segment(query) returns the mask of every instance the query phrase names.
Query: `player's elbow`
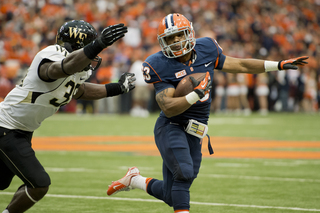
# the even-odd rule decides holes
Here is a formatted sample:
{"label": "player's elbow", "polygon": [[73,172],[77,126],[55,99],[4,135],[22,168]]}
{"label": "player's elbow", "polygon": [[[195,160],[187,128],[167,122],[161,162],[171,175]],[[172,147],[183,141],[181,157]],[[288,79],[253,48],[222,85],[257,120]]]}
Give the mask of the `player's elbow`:
{"label": "player's elbow", "polygon": [[166,116],[167,117],[169,118],[173,116],[171,111],[170,111],[169,107],[168,107],[165,105],[161,106],[160,107],[162,111]]}
{"label": "player's elbow", "polygon": [[182,107],[180,102],[175,101],[175,98],[165,98],[158,96],[156,96],[156,99],[159,106],[162,111],[168,118],[181,114],[181,113],[186,110]]}
{"label": "player's elbow", "polygon": [[163,107],[162,110],[166,116],[166,117],[170,118],[174,116],[176,116],[180,114],[181,114],[181,112],[177,110],[173,107]]}
{"label": "player's elbow", "polygon": [[172,113],[171,113],[163,111],[167,118],[172,118],[170,117],[176,116]]}

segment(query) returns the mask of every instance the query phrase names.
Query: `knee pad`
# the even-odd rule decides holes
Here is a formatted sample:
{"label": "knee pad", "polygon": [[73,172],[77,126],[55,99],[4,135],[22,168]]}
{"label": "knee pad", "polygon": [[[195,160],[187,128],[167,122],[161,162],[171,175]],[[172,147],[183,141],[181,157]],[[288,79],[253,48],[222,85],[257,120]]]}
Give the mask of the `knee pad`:
{"label": "knee pad", "polygon": [[[49,175],[44,171],[42,173],[38,173],[37,176],[33,176],[32,179],[29,180],[31,183],[24,181],[24,183],[28,186],[32,188],[44,188],[48,187],[51,183],[51,180]],[[32,186],[31,184],[32,182]]]}
{"label": "knee pad", "polygon": [[179,164],[181,165],[176,167],[178,167],[174,172],[174,180],[177,181],[188,182],[193,180],[194,178],[194,173],[193,166],[191,165],[183,164]]}
{"label": "knee pad", "polygon": [[45,196],[48,191],[49,187],[33,188],[29,188],[26,186],[25,185],[25,190],[27,195],[30,199],[31,200],[34,202],[36,202],[40,200]]}

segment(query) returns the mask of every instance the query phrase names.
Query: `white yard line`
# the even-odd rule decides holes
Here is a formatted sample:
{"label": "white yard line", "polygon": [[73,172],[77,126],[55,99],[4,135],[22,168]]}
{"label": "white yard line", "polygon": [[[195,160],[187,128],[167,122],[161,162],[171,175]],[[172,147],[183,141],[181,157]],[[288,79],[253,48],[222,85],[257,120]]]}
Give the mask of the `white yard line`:
{"label": "white yard line", "polygon": [[[255,205],[237,204],[217,203],[197,202],[193,201],[189,202],[194,205],[213,206],[225,206],[238,207],[247,208],[268,209],[280,209],[284,210],[301,211],[320,212],[320,209],[311,209],[295,207],[291,207],[271,206],[263,206]],[[158,202],[156,203],[162,202],[162,201],[154,199],[150,199],[130,198],[126,198],[108,197],[88,196],[68,195],[47,194],[46,197],[64,198],[79,199],[84,199],[105,200],[109,200],[128,201],[149,202]],[[0,195],[13,195],[13,192],[0,192]]]}
{"label": "white yard line", "polygon": [[291,182],[313,182],[320,183],[320,179],[311,179],[295,178],[277,177],[271,177],[255,176],[251,176],[235,175],[217,174],[199,174],[199,177],[204,177],[219,178],[224,178],[241,179],[260,180],[278,181]]}

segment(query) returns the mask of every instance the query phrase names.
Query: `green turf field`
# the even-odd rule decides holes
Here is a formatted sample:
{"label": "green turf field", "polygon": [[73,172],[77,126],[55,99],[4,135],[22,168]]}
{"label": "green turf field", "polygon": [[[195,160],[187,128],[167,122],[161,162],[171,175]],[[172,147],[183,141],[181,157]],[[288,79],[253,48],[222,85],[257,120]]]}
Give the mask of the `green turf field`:
{"label": "green turf field", "polygon": [[[191,189],[191,212],[204,213],[253,213],[320,212],[320,160],[282,159],[204,158],[200,172]],[[142,156],[135,153],[56,151],[37,151],[37,155],[51,177],[52,184],[47,196],[27,212],[43,212],[47,213],[60,212],[81,212],[86,213],[99,212],[120,213],[124,212],[137,213],[154,213],[173,212],[171,208],[139,190],[124,192],[108,197],[105,191],[112,180],[116,180],[123,176],[129,166],[138,166],[142,175],[161,179],[161,166],[162,162],[160,156]],[[320,143],[320,114],[271,114],[267,116],[261,116],[254,114],[248,117],[236,116],[211,115],[209,122],[209,135],[214,136],[225,136],[256,137],[265,139],[305,141],[315,141]],[[39,129],[35,132],[34,136],[110,135],[153,135],[153,125],[158,115],[154,114],[147,118],[134,118],[124,115],[81,116],[57,114],[47,119]],[[13,193],[22,183],[16,177],[9,188],[0,192],[0,212],[4,209],[10,200]],[[315,153],[320,151],[314,148]]]}

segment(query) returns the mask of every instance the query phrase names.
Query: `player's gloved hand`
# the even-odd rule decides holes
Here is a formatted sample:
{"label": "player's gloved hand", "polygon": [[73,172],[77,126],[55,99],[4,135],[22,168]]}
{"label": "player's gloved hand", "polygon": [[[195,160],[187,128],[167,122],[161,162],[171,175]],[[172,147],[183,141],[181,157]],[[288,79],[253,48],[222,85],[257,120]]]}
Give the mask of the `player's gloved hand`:
{"label": "player's gloved hand", "polygon": [[127,27],[122,24],[115,24],[117,25],[112,25],[105,28],[101,33],[101,35],[92,42],[84,47],[83,50],[85,54],[89,59],[94,60],[99,53],[105,48],[111,45],[116,41],[121,38],[128,32]]}
{"label": "player's gloved hand", "polygon": [[201,100],[209,91],[212,87],[211,83],[212,83],[210,78],[210,74],[211,73],[207,72],[205,77],[202,81],[198,81],[194,78],[191,76],[190,75],[190,79],[194,87],[194,93],[195,91]]}
{"label": "player's gloved hand", "polygon": [[111,45],[116,41],[121,38],[124,37],[125,33],[129,32],[128,31],[126,26],[123,26],[125,25],[121,23],[121,24],[112,25],[105,28],[101,33],[101,34],[96,40],[103,48],[107,48],[106,47]]}
{"label": "player's gloved hand", "polygon": [[131,73],[125,73],[123,74],[122,74],[118,82],[120,85],[122,93],[120,94],[126,93],[134,89],[135,87],[135,81],[136,79],[135,74]]}
{"label": "player's gloved hand", "polygon": [[283,60],[279,61],[278,65],[278,69],[280,70],[293,69],[298,69],[297,65],[301,66],[305,66],[304,65],[309,63],[304,60],[306,60],[310,57],[307,56],[301,56],[303,57],[292,58],[294,59]]}

